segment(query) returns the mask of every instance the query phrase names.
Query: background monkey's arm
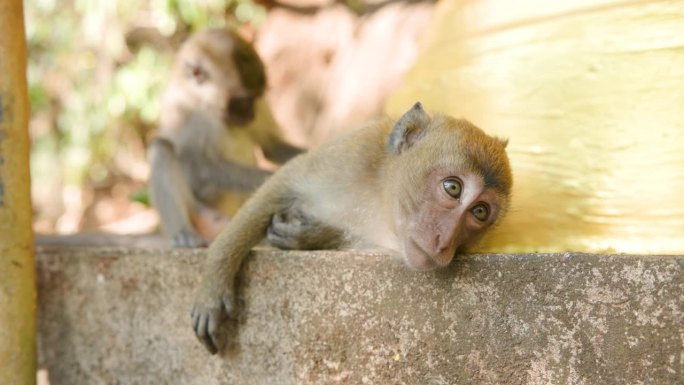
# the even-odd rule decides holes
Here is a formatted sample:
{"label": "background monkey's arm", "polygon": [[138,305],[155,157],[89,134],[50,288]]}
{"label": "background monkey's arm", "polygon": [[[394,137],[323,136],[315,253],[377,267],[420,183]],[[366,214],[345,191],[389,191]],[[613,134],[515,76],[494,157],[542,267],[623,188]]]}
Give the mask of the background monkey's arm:
{"label": "background monkey's arm", "polygon": [[197,165],[197,169],[203,174],[202,180],[206,181],[217,187],[247,191],[253,191],[263,184],[266,179],[271,175],[271,172],[259,168],[254,166],[247,166],[227,159],[223,159],[218,162],[209,162]]}
{"label": "background monkey's arm", "polygon": [[174,246],[192,248],[201,246],[206,243],[195,230],[190,219],[190,213],[196,211],[196,203],[181,170],[172,143],[165,139],[157,138],[149,144],[148,153],[149,161],[151,165],[151,173],[149,183],[151,202],[159,213],[164,230],[171,236]]}

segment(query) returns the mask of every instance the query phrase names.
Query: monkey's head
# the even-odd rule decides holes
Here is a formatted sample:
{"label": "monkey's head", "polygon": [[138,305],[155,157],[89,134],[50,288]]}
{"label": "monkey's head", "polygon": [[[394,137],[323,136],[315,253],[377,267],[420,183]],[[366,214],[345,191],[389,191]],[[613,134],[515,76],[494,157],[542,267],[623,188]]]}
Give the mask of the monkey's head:
{"label": "monkey's head", "polygon": [[512,186],[512,176],[505,148],[508,141],[489,136],[468,121],[439,115],[429,116],[419,103],[417,103],[396,122],[387,140],[387,148],[390,153],[387,184],[395,198],[392,207],[395,226],[406,261],[411,267],[421,270],[428,270],[448,265],[459,249],[477,239],[500,219],[507,210]]}
{"label": "monkey's head", "polygon": [[208,29],[195,34],[183,44],[177,57],[174,70],[176,74],[175,78],[182,82],[182,89],[187,93],[188,103],[195,108],[201,108],[205,113],[209,113],[223,120],[229,125],[246,125],[255,118],[255,101],[262,96],[266,86],[266,77],[263,64],[257,53],[251,45],[234,32],[226,29]]}

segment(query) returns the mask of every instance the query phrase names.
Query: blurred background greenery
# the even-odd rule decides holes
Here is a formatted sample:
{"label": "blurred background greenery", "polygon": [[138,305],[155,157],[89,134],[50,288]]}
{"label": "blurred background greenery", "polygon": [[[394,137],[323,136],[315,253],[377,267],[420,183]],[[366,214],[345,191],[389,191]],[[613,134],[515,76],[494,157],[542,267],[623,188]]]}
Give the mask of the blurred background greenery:
{"label": "blurred background greenery", "polygon": [[[267,66],[271,104],[277,120],[295,129],[294,141],[305,146],[317,126],[335,127],[362,121],[381,114],[386,96],[413,62],[417,52],[417,34],[427,23],[432,1],[409,1],[263,0],[259,3],[249,0],[156,0],[136,1],[80,0],[27,0],[24,5],[29,53],[28,79],[31,108],[30,132],[32,139],[31,167],[35,230],[40,233],[68,233],[96,229],[129,233],[153,231],[158,221],[148,204],[145,184],[149,170],[145,156],[146,143],[154,132],[160,111],[160,97],[175,49],[192,32],[205,27],[227,26],[236,29],[248,40],[263,44],[257,47]],[[269,20],[272,27],[262,30]]]}
{"label": "blurred background greenery", "polygon": [[[141,209],[130,201],[146,202],[144,183],[147,174],[144,147],[159,115],[159,99],[175,45],[193,31],[206,26],[258,27],[265,19],[265,8],[249,0],[207,0],[192,2],[169,0],[155,0],[136,2],[115,2],[104,0],[30,0],[25,4],[27,36],[30,55],[28,72],[30,101],[32,108],[31,133],[33,146],[31,167],[37,231],[46,232],[69,232],[98,225],[96,220],[114,220]],[[97,199],[109,199],[108,212],[89,213]]]}

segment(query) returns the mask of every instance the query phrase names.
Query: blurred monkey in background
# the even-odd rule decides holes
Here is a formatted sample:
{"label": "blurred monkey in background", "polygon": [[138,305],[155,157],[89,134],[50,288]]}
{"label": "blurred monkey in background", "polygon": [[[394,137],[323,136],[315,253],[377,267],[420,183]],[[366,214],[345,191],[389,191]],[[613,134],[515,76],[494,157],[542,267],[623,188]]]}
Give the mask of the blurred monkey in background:
{"label": "blurred monkey in background", "polygon": [[225,215],[233,215],[241,203],[269,176],[270,172],[257,167],[257,151],[261,151],[265,158],[276,163],[283,163],[303,151],[285,142],[263,96],[266,86],[266,78],[263,63],[252,46],[234,32],[226,29],[207,29],[193,35],[181,47],[176,56],[167,90],[163,99],[159,131],[148,147],[148,156],[151,166],[149,185],[152,203],[160,215],[161,226],[176,247],[197,247],[206,245],[226,222]]}

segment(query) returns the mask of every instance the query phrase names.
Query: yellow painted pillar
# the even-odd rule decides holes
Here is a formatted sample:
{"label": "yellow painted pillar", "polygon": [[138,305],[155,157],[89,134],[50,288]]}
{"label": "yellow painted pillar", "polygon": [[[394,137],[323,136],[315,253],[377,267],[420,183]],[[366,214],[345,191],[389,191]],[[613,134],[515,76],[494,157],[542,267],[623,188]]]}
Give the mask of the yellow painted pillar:
{"label": "yellow painted pillar", "polygon": [[26,70],[27,57],[22,0],[2,0],[0,4],[0,384],[16,385],[36,384],[36,296],[33,239],[31,223],[32,213],[30,197],[28,117]]}
{"label": "yellow painted pillar", "polygon": [[612,251],[636,253],[684,253],[684,1],[577,0],[573,1],[519,0],[445,0],[438,2],[435,19],[425,39],[423,52],[398,93],[389,101],[388,112],[398,114],[417,100],[422,100],[426,108],[468,118],[488,132],[510,139],[508,149],[514,176],[513,208],[499,228],[486,239],[482,248],[489,251]]}

